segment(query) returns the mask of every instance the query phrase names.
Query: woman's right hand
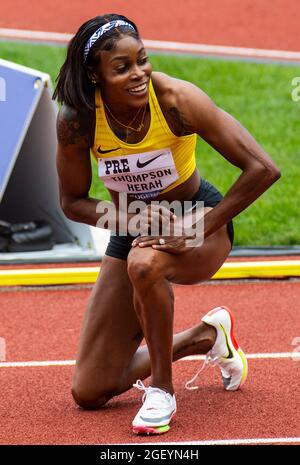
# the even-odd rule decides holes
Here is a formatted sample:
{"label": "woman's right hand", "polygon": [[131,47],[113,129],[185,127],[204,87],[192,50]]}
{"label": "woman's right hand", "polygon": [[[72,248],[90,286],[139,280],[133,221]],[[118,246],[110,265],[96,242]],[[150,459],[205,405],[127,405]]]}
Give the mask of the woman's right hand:
{"label": "woman's right hand", "polygon": [[167,236],[172,234],[172,228],[177,217],[174,213],[162,205],[158,205],[151,203],[142,211],[138,215],[140,223],[140,236],[150,236],[154,237],[159,236]]}

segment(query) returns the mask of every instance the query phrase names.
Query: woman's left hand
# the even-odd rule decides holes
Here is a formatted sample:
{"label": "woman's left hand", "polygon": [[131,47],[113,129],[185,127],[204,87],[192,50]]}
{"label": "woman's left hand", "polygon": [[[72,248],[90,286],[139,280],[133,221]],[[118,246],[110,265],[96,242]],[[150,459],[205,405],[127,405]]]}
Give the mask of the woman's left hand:
{"label": "woman's left hand", "polygon": [[175,254],[179,254],[187,252],[191,248],[186,245],[186,240],[191,238],[187,236],[170,236],[166,237],[160,236],[141,236],[137,238],[132,242],[132,247],[151,247],[157,250],[163,251],[169,253]]}

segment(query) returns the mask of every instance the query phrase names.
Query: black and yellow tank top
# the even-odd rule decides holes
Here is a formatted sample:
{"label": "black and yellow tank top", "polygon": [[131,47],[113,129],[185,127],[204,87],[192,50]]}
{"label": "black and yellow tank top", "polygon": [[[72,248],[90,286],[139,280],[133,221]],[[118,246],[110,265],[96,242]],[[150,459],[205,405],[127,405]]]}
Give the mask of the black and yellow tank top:
{"label": "black and yellow tank top", "polygon": [[193,174],[196,165],[195,158],[196,134],[177,137],[170,129],[161,110],[151,80],[149,90],[150,126],[146,135],[140,142],[133,144],[126,143],[117,137],[109,126],[106,116],[100,90],[98,87],[95,94],[96,112],[96,122],[94,142],[92,149],[92,154],[98,162],[98,173],[107,188],[117,192],[125,192],[132,195],[138,199],[154,198],[159,194],[167,192],[184,182]]}

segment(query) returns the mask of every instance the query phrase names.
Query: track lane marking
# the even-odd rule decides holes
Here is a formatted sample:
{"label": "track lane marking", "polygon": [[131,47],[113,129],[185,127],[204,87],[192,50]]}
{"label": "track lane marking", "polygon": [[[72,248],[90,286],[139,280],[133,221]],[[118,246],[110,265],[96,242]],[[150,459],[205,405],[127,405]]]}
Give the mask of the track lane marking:
{"label": "track lane marking", "polygon": [[[72,267],[21,269],[0,270],[0,287],[11,286],[35,286],[77,284],[91,284],[95,282],[101,270],[101,266],[91,266],[87,267]],[[263,261],[251,261],[225,262],[211,279],[232,279],[251,278],[300,277],[300,260],[265,260]]]}
{"label": "track lane marking", "polygon": [[[246,354],[246,358],[249,359],[275,359],[290,358],[295,359],[297,354],[294,352],[284,352],[282,353],[264,353],[250,354]],[[192,356],[188,356],[180,360],[205,360],[205,355],[194,355]],[[299,355],[299,360],[300,358],[300,353]]]}
{"label": "track lane marking", "polygon": [[[175,442],[159,442],[151,443],[151,446],[164,445],[162,446],[171,445],[185,445],[183,446],[192,445],[196,446],[209,445],[236,445],[259,444],[265,444],[288,443],[300,443],[300,437],[286,437],[284,438],[255,438],[233,439],[217,440],[197,441]],[[129,446],[140,445],[144,445],[149,446],[149,443],[122,443],[123,446],[127,445]],[[122,444],[115,443],[113,445],[120,445]],[[110,445],[109,443],[105,445]]]}
{"label": "track lane marking", "polygon": [[[144,39],[143,41],[146,47],[147,48],[155,50],[205,54],[246,57],[263,58],[271,60],[281,59],[282,60],[300,61],[300,51],[295,51],[251,48],[228,46],[190,43],[184,43],[171,41],[151,40]],[[0,38],[5,38],[31,40],[52,41],[66,44],[73,36],[73,34],[53,32],[28,30],[5,28],[0,28]]]}
{"label": "track lane marking", "polygon": [[[39,367],[62,366],[71,366],[75,365],[75,360],[49,360],[47,361],[33,361],[1,362],[0,364],[0,368],[28,367]],[[283,353],[267,353],[247,354],[245,358],[250,359],[291,359],[292,361],[296,361],[300,360],[300,354],[293,352],[285,352]],[[205,360],[205,355],[195,355],[186,357],[176,361],[178,362],[187,361]]]}

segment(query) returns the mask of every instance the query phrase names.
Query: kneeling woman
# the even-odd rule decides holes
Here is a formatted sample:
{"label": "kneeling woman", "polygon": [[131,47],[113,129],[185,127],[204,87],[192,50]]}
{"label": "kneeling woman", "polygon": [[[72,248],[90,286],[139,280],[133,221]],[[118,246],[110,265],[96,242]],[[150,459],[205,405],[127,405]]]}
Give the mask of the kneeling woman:
{"label": "kneeling woman", "polygon": [[[232,332],[233,316],[229,309],[221,306],[209,312],[195,326],[173,336],[173,293],[171,283],[188,284],[199,283],[211,278],[225,261],[232,247],[233,235],[232,218],[245,209],[280,177],[277,167],[249,133],[231,116],[217,107],[205,93],[194,85],[153,71],[135,24],[123,16],[111,14],[93,18],[82,25],[69,44],[67,57],[61,69],[54,95],[62,104],[57,123],[58,149],[57,160],[62,208],[67,217],[73,220],[95,226],[102,215],[95,211],[99,200],[89,197],[91,178],[90,150],[98,162],[99,174],[109,192],[115,207],[121,212],[119,193],[127,196],[128,204],[140,198],[147,204],[142,215],[146,232],[153,219],[164,223],[166,211],[151,205],[152,200],[204,202],[204,242],[189,248],[186,235],[167,235],[121,236],[120,224],[116,224],[105,254],[98,279],[91,294],[82,329],[72,388],[73,397],[81,407],[96,410],[113,397],[135,386],[144,391],[143,404],[132,422],[134,433],[159,433],[167,431],[172,417],[177,410],[172,378],[172,361],[191,354],[207,354],[220,365],[225,390],[237,390],[247,377],[247,361]],[[242,173],[223,198],[216,188],[201,178],[195,163],[195,148],[197,134],[232,164],[240,168]],[[177,219],[171,213],[167,221],[175,227]],[[151,375],[148,387],[140,381]],[[139,347],[144,336],[147,345]],[[196,320],[200,309],[195,308]]]}

